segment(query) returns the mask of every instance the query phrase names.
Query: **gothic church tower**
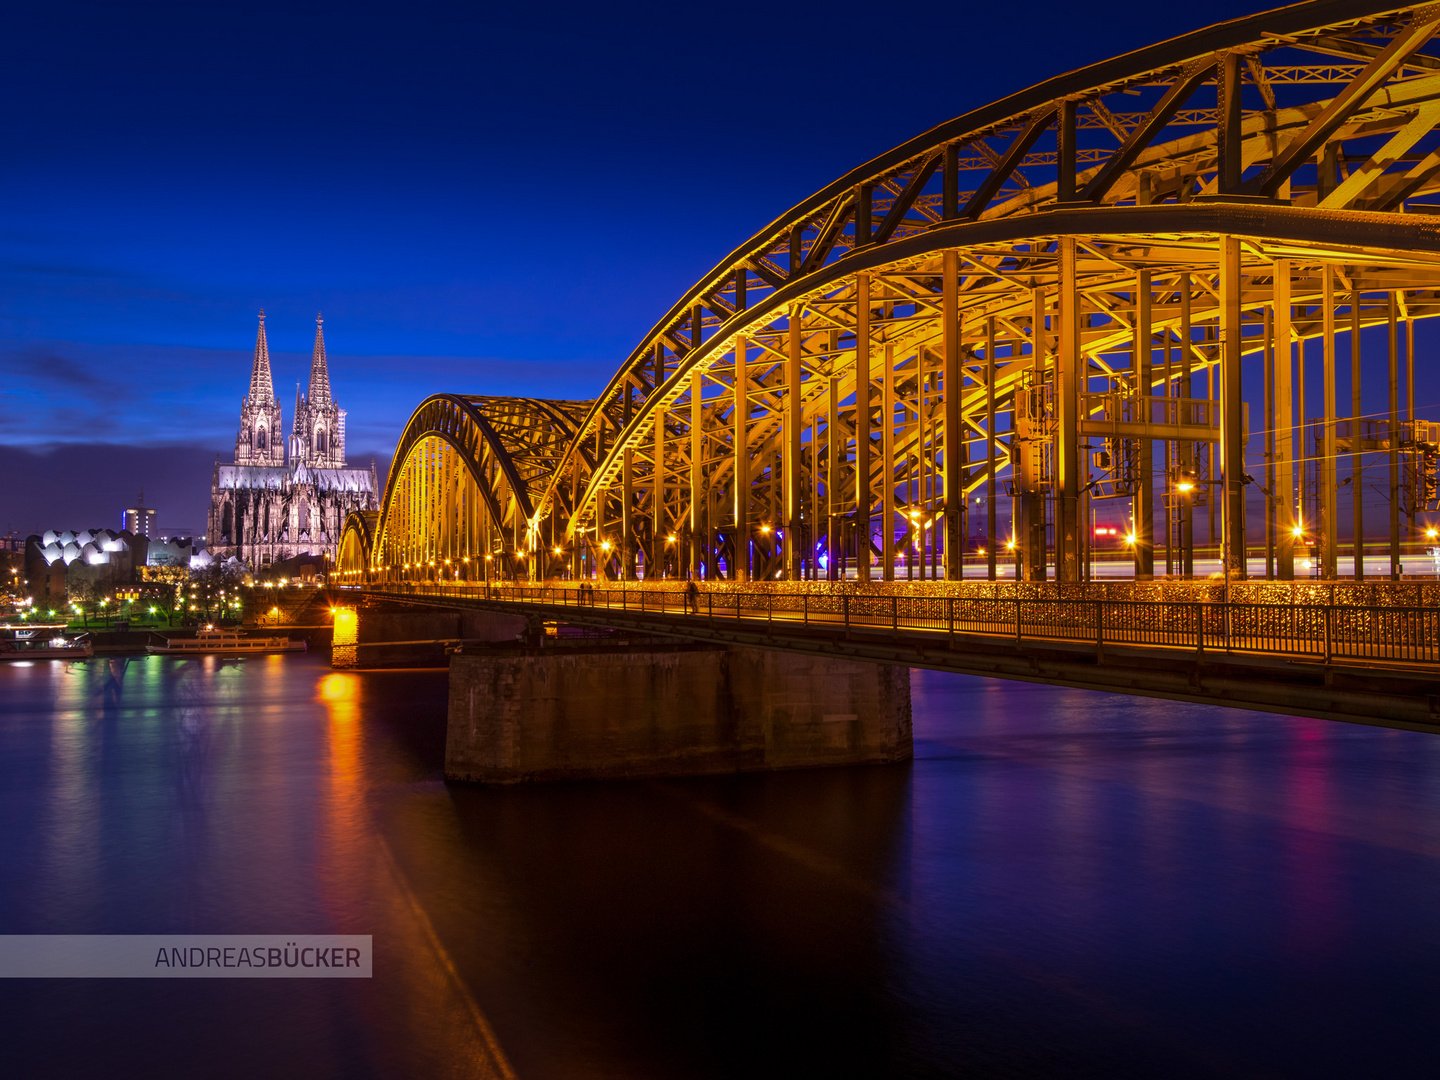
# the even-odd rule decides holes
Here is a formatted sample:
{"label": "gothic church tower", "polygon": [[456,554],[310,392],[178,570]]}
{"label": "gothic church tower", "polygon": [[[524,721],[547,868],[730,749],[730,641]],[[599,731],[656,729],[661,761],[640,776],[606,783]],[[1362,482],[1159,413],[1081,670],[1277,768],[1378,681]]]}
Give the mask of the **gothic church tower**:
{"label": "gothic church tower", "polygon": [[305,464],[313,468],[345,468],[345,411],[338,408],[332,397],[323,334],[323,319],[317,314],[315,339],[307,394],[297,394],[296,409],[293,420],[290,455],[292,464]]}
{"label": "gothic church tower", "polygon": [[307,394],[298,393],[287,455],[280,407],[275,397],[262,311],[252,371],[250,393],[244,398],[234,464],[215,463],[207,535],[211,552],[222,559],[237,559],[257,574],[279,565],[289,574],[299,568],[289,560],[334,558],[347,516],[353,510],[373,511],[378,508],[378,483],[373,469],[347,469],[345,453],[345,412],[336,405],[331,390],[321,322],[318,318]]}
{"label": "gothic church tower", "polygon": [[242,401],[241,419],[235,447],[235,464],[242,466],[280,466],[284,464],[284,444],[281,407],[274,394],[265,325],[264,309],[260,312],[249,393]]}

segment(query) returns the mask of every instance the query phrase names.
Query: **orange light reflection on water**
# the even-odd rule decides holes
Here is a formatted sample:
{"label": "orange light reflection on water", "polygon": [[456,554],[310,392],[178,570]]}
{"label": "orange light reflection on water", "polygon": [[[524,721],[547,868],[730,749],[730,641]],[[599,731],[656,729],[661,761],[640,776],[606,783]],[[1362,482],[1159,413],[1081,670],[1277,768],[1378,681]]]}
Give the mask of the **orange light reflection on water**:
{"label": "orange light reflection on water", "polygon": [[322,827],[324,839],[320,849],[319,875],[333,901],[332,914],[338,924],[348,927],[334,932],[370,932],[350,925],[348,921],[365,915],[352,909],[345,899],[370,889],[375,866],[369,832],[371,826],[365,806],[360,723],[361,686],[359,676],[338,671],[321,677],[316,686],[316,697],[323,705],[327,713],[326,736],[328,763],[322,798]]}

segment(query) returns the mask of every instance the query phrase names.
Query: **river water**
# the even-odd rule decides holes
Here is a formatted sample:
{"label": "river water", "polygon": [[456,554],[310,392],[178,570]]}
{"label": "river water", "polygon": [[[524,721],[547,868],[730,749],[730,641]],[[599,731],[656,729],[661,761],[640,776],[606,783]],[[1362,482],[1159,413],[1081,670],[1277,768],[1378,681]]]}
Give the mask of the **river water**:
{"label": "river water", "polygon": [[0,933],[373,933],[373,980],[0,980],[0,1075],[59,1077],[757,1077],[1106,1077],[1434,1075],[1440,1045],[1440,737],[966,677],[914,672],[916,759],[911,765],[720,778],[489,790],[443,784],[444,672],[333,673],[314,655],[233,660],[160,658],[0,665]]}

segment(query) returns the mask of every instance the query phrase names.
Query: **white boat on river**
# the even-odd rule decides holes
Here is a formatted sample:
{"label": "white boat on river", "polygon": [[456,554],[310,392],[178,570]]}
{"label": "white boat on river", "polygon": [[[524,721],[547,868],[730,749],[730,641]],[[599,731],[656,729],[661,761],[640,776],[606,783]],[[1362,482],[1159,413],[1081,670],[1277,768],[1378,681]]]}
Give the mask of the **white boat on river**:
{"label": "white boat on river", "polygon": [[285,652],[305,651],[307,646],[304,640],[295,641],[287,637],[243,637],[235,630],[207,628],[197,632],[195,638],[167,638],[164,645],[147,645],[147,653],[161,655],[196,655],[221,654],[229,656]]}
{"label": "white boat on river", "polygon": [[0,638],[0,660],[82,659],[94,656],[93,643],[85,636],[67,638],[53,627],[5,627],[6,636]]}

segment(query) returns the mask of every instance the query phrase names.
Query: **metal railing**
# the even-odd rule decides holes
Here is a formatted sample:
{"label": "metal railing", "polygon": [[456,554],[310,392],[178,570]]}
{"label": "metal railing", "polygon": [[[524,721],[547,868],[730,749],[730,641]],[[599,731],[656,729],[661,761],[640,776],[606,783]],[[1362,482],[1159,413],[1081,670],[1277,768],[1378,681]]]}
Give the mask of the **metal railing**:
{"label": "metal railing", "polygon": [[467,584],[389,583],[370,587],[376,592],[401,596],[468,599],[585,611],[597,609],[712,621],[724,620],[860,631],[996,638],[1018,643],[1069,642],[1092,644],[1101,651],[1108,645],[1148,646],[1203,652],[1259,654],[1324,661],[1335,660],[1432,664],[1440,662],[1440,609],[1416,607],[1105,600],[984,598],[846,593],[824,595],[705,590],[693,595],[676,590]]}

